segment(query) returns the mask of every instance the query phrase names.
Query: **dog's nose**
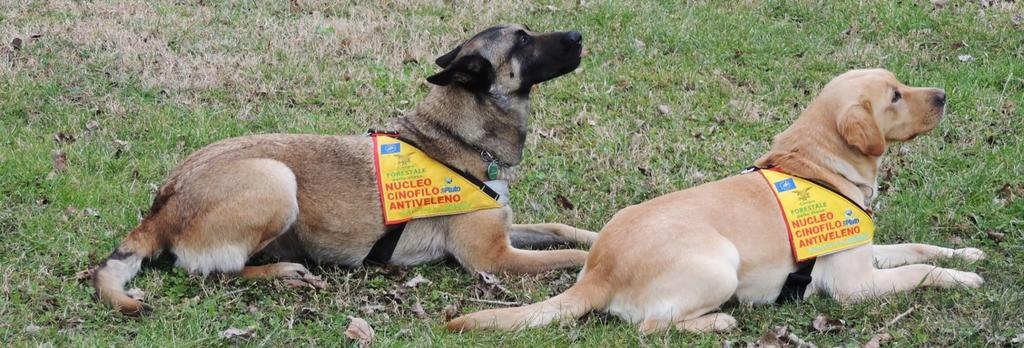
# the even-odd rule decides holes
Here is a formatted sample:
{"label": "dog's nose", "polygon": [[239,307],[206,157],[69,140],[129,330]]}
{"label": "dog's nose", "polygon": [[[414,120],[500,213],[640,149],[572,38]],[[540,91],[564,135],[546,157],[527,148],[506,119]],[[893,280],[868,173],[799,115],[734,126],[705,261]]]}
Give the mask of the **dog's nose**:
{"label": "dog's nose", "polygon": [[940,90],[934,95],[933,99],[933,103],[937,106],[944,106],[946,102],[946,94],[944,90]]}
{"label": "dog's nose", "polygon": [[573,44],[577,45],[581,44],[582,40],[582,34],[579,32],[575,31],[571,31],[566,33],[563,35],[563,41],[568,44]]}

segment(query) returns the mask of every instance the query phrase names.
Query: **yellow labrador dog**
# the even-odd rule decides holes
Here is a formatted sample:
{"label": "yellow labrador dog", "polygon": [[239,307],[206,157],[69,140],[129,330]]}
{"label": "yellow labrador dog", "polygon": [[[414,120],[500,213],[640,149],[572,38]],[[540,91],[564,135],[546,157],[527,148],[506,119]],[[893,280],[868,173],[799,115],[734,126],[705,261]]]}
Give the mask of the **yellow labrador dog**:
{"label": "yellow labrador dog", "polygon": [[[737,325],[732,316],[714,311],[731,298],[747,303],[771,303],[778,298],[788,275],[798,269],[790,250],[787,228],[773,192],[757,173],[748,173],[666,195],[623,209],[606,225],[591,252],[577,283],[565,292],[543,302],[523,307],[483,311],[456,318],[447,325],[453,331],[489,328],[506,330],[544,325],[554,320],[579,317],[592,310],[601,309],[638,325],[644,333],[673,326],[686,331],[725,331]],[[910,87],[901,83],[888,70],[853,70],[831,80],[791,126],[775,138],[773,148],[754,163],[761,168],[777,166],[795,176],[816,181],[843,194],[862,207],[868,207],[877,190],[877,178],[880,162],[889,142],[909,140],[936,127],[944,113],[945,95],[943,89]],[[868,244],[817,258],[803,298],[822,292],[846,303],[923,286],[978,288],[984,280],[974,273],[920,264],[941,257],[959,257],[972,262],[985,257],[982,251],[974,248],[952,249],[922,244],[873,245]]]}

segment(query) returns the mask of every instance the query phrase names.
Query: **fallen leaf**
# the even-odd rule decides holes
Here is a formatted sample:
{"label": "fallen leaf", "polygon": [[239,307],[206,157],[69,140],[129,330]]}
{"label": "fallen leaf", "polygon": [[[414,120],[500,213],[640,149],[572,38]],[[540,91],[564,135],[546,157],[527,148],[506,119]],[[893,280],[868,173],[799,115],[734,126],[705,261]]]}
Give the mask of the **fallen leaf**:
{"label": "fallen leaf", "polygon": [[1022,334],[1018,334],[1013,338],[1010,341],[1011,344],[1019,344],[1024,343],[1024,333],[1020,333]]}
{"label": "fallen leaf", "polygon": [[936,8],[940,9],[945,7],[947,3],[947,0],[930,0],[931,4]]}
{"label": "fallen leaf", "polygon": [[240,329],[232,327],[219,333],[219,337],[225,339],[247,339],[255,336],[255,327],[248,327],[244,329]]}
{"label": "fallen leaf", "polygon": [[116,139],[112,141],[115,149],[115,157],[120,155],[122,153],[130,149],[130,144],[126,141]]}
{"label": "fallen leaf", "polygon": [[98,218],[100,214],[99,213],[97,209],[88,207],[82,211],[85,216],[92,217],[96,217]]}
{"label": "fallen leaf", "polygon": [[91,120],[87,122],[85,126],[87,130],[92,131],[96,130],[100,128],[100,124],[96,121],[95,120]]}
{"label": "fallen leaf", "polygon": [[363,314],[364,313],[368,315],[371,315],[386,308],[383,305],[379,304],[368,304],[362,307]]}
{"label": "fallen leaf", "polygon": [[776,326],[760,338],[757,343],[758,347],[777,347],[775,348],[787,347],[791,345],[801,348],[817,348],[814,344],[801,339],[789,331],[787,327],[783,326]]}
{"label": "fallen leaf", "polygon": [[20,50],[22,46],[22,39],[17,37],[12,40],[11,45],[14,50]]}
{"label": "fallen leaf", "polygon": [[648,168],[642,166],[638,166],[637,169],[642,175],[646,176],[650,176],[650,172]]}
{"label": "fallen leaf", "polygon": [[73,317],[71,318],[63,319],[58,322],[58,327],[62,330],[67,330],[76,328],[80,326],[85,321],[78,317]]}
{"label": "fallen leaf", "polygon": [[418,299],[413,305],[411,309],[411,310],[417,317],[422,318],[426,318],[427,314],[423,308],[422,305]]}
{"label": "fallen leaf", "polygon": [[812,323],[812,327],[816,332],[825,333],[832,333],[841,331],[846,328],[844,320],[830,319],[823,315],[819,315],[815,317]]}
{"label": "fallen leaf", "polygon": [[56,172],[62,172],[66,171],[68,167],[67,162],[67,157],[65,153],[61,150],[55,150],[52,155],[53,161],[53,167]]}
{"label": "fallen leaf", "polygon": [[972,56],[968,54],[962,54],[964,55],[959,55],[958,58],[961,62],[969,62],[975,59]]}
{"label": "fallen leaf", "polygon": [[72,143],[76,140],[74,136],[73,135],[62,132],[58,132],[54,134],[54,140],[59,143],[64,143],[68,144]]}
{"label": "fallen leaf", "polygon": [[564,196],[560,194],[559,193],[556,197],[556,199],[557,203],[564,209],[570,210],[574,210],[574,206],[569,199]]}
{"label": "fallen leaf", "polygon": [[478,272],[479,279],[482,284],[477,284],[475,288],[479,296],[484,299],[507,298],[512,296],[511,292],[501,284],[501,280],[496,276],[487,272]]}
{"label": "fallen leaf", "polygon": [[781,340],[778,334],[774,330],[770,330],[760,337],[756,343],[756,347],[767,348],[780,348],[784,346],[784,344]]}
{"label": "fallen leaf", "polygon": [[79,280],[83,280],[90,279],[92,278],[95,271],[95,268],[88,268],[88,269],[78,272],[75,275],[75,279]]}
{"label": "fallen leaf", "polygon": [[883,344],[893,339],[889,333],[881,333],[875,335],[866,343],[861,347],[866,348],[879,348]]}
{"label": "fallen leaf", "polygon": [[455,304],[449,304],[443,308],[441,312],[443,321],[447,322],[452,320],[460,315],[459,307]]}
{"label": "fallen leaf", "polygon": [[667,105],[658,105],[657,108],[657,110],[660,114],[665,115],[669,114],[671,110],[670,109]]}
{"label": "fallen leaf", "polygon": [[404,287],[405,286],[409,288],[415,288],[420,284],[424,283],[428,283],[432,282],[419,274],[417,274],[414,278],[404,283]]}
{"label": "fallen leaf", "polygon": [[987,236],[992,240],[998,243],[1002,242],[1005,238],[1005,234],[1001,232],[994,230],[991,229],[987,231]]}
{"label": "fallen leaf", "polygon": [[482,281],[486,284],[491,285],[495,285],[500,283],[500,279],[498,278],[494,275],[488,272],[486,272],[480,271],[482,272],[478,272],[479,278]]}
{"label": "fallen leaf", "polygon": [[387,265],[376,269],[388,278],[396,280],[405,278],[408,272],[408,268],[390,265]]}
{"label": "fallen leaf", "polygon": [[364,319],[350,316],[350,323],[344,333],[346,337],[357,342],[357,344],[361,347],[368,345],[373,339],[375,334],[373,329]]}
{"label": "fallen leaf", "polygon": [[69,221],[73,218],[77,217],[78,213],[78,208],[72,205],[66,208],[61,217],[63,221]]}

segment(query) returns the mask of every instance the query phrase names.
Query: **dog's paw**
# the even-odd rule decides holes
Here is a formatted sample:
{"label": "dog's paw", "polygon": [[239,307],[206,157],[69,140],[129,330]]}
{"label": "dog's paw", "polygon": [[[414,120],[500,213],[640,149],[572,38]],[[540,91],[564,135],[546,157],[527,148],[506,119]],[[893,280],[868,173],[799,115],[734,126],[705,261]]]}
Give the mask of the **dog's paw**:
{"label": "dog's paw", "polygon": [[712,329],[715,332],[724,332],[729,331],[737,327],[738,323],[736,319],[730,315],[719,313],[716,317]]}
{"label": "dog's paw", "polygon": [[294,263],[285,263],[283,262],[278,264],[277,275],[283,279],[287,285],[297,287],[310,287],[316,289],[322,289],[327,285],[320,277],[313,274],[303,265]]}
{"label": "dog's paw", "polygon": [[984,282],[983,278],[979,275],[973,272],[969,272],[957,271],[954,275],[954,279],[958,285],[971,288],[980,288]]}
{"label": "dog's paw", "polygon": [[975,248],[962,248],[954,250],[953,255],[971,263],[981,260],[985,258],[985,254],[982,250]]}

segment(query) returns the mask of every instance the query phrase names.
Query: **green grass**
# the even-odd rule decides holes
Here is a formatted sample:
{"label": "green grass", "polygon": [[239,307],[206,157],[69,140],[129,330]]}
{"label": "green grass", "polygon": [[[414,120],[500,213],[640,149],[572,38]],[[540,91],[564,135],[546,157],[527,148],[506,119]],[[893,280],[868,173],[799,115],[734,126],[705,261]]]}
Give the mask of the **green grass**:
{"label": "green grass", "polygon": [[[377,330],[375,344],[400,346],[457,345],[543,346],[710,345],[752,343],[773,326],[787,326],[798,336],[822,346],[863,344],[877,332],[888,331],[900,346],[997,346],[1024,332],[1024,269],[1021,265],[1024,218],[1024,47],[1024,8],[1019,3],[952,1],[940,9],[925,1],[556,2],[481,4],[401,2],[279,2],[212,1],[151,4],[24,0],[0,8],[0,338],[11,345],[232,345],[217,334],[230,327],[255,327],[256,336],[236,343],[267,346],[348,344],[343,333],[352,315],[364,318]],[[741,326],[729,334],[699,335],[669,332],[645,336],[614,317],[596,314],[577,322],[513,333],[448,334],[442,330],[442,309],[454,303],[462,313],[493,306],[467,300],[479,297],[533,303],[570,286],[576,270],[502,279],[510,293],[494,292],[454,265],[438,264],[388,274],[376,269],[315,268],[330,284],[322,292],[291,288],[280,282],[191,277],[180,270],[147,268],[129,285],[141,288],[157,311],[139,321],[119,316],[94,301],[92,288],[74,275],[103,259],[139,220],[166,174],[192,151],[224,137],[271,132],[354,134],[412,108],[427,90],[423,80],[435,69],[431,60],[477,30],[500,22],[523,22],[542,30],[580,29],[589,52],[579,71],[541,86],[535,100],[527,152],[512,193],[517,222],[557,221],[597,230],[620,208],[666,193],[737,173],[767,149],[773,135],[786,127],[826,81],[849,68],[887,67],[908,84],[944,87],[951,101],[947,116],[932,135],[892,147],[884,163],[883,190],[876,206],[879,241],[965,245],[984,249],[989,258],[971,266],[948,260],[938,263],[978,272],[987,280],[980,290],[922,290],[844,307],[825,297],[783,306],[726,306]],[[847,321],[847,331],[815,334],[808,326],[818,314]],[[66,153],[68,170],[52,175],[54,150]],[[410,290],[401,285],[418,273],[433,281]],[[564,209],[555,199],[567,196],[576,209]],[[1006,234],[1000,243],[988,237],[989,230]],[[19,51],[10,47],[15,36],[25,41]],[[57,133],[73,136],[75,141],[54,141]],[[419,317],[411,309],[419,302],[427,315]],[[888,321],[913,308],[904,318],[887,326]]]}

